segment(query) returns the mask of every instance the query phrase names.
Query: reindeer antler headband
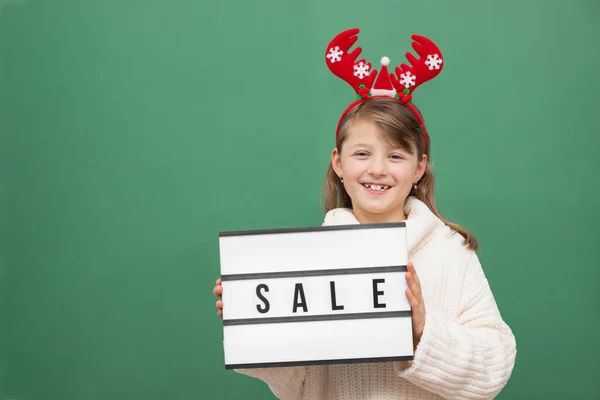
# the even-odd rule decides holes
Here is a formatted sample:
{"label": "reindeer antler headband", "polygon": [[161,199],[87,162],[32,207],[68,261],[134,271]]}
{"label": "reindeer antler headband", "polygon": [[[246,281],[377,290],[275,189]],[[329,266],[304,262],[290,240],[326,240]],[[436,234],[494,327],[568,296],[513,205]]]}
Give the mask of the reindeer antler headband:
{"label": "reindeer antler headband", "polygon": [[[411,66],[403,64],[395,68],[395,74],[389,74],[387,68],[390,59],[384,56],[381,60],[382,66],[381,73],[377,75],[377,70],[371,70],[371,63],[363,59],[356,61],[362,50],[359,46],[348,54],[349,48],[357,41],[358,27],[339,33],[329,44],[326,51],[326,63],[331,72],[348,83],[355,91],[357,95],[357,100],[350,104],[341,116],[336,129],[336,146],[338,143],[339,129],[342,121],[347,112],[355,106],[369,99],[376,97],[388,97],[395,98],[404,103],[414,112],[423,130],[424,142],[424,152],[427,145],[427,135],[424,123],[420,114],[411,102],[414,91],[417,87],[437,76],[443,68],[443,62],[442,55],[438,47],[428,38],[417,35],[412,35],[413,42],[412,46],[421,58],[417,59],[409,51],[405,55]],[[377,81],[373,84],[377,76]]]}

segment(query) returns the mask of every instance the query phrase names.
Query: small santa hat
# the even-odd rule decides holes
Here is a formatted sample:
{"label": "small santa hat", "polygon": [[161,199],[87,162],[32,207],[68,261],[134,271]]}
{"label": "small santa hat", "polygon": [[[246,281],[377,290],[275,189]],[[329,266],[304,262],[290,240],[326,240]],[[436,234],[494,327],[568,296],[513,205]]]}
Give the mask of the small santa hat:
{"label": "small santa hat", "polygon": [[373,86],[370,91],[372,96],[378,96],[395,97],[397,93],[392,84],[389,73],[387,67],[389,65],[390,59],[387,57],[382,57],[381,60],[382,67]]}

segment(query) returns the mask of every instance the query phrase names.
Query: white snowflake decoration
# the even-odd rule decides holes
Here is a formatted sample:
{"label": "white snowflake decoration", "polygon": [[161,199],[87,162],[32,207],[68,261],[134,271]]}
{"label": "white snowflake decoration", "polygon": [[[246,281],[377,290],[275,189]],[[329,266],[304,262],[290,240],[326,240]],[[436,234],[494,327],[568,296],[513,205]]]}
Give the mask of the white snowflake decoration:
{"label": "white snowflake decoration", "polygon": [[416,76],[414,75],[409,71],[405,72],[407,73],[403,73],[399,76],[401,77],[400,82],[406,89],[410,86],[415,86]]}
{"label": "white snowflake decoration", "polygon": [[343,53],[344,52],[340,50],[339,46],[335,46],[335,47],[329,49],[329,52],[326,57],[333,63],[341,61],[341,57]]}
{"label": "white snowflake decoration", "polygon": [[428,55],[425,63],[428,67],[430,71],[434,69],[439,70],[440,66],[443,62],[443,60],[439,57],[438,53],[433,55]]}
{"label": "white snowflake decoration", "polygon": [[354,76],[360,77],[358,78],[362,80],[365,76],[369,76],[370,72],[369,69],[370,69],[369,65],[368,65],[363,62],[360,62],[354,65]]}

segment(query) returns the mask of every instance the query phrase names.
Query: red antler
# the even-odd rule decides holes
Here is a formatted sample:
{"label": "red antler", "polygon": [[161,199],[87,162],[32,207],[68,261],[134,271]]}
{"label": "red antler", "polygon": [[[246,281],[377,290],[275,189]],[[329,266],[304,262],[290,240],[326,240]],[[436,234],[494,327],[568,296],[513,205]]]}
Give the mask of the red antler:
{"label": "red antler", "polygon": [[371,71],[371,63],[367,63],[364,59],[354,62],[363,50],[359,47],[348,54],[350,48],[357,40],[358,28],[354,28],[340,33],[330,42],[325,54],[326,63],[331,72],[348,83],[354,89],[356,93],[359,93],[360,85],[365,85],[366,89],[370,89],[374,79],[377,75],[377,71]]}
{"label": "red antler", "polygon": [[437,76],[441,71],[443,67],[443,62],[442,55],[438,47],[429,39],[425,37],[417,35],[410,36],[414,41],[411,45],[420,57],[418,60],[411,53],[407,52],[406,57],[412,67],[403,64],[395,68],[396,76],[390,74],[392,84],[401,97],[405,89],[409,89],[411,94],[419,86]]}

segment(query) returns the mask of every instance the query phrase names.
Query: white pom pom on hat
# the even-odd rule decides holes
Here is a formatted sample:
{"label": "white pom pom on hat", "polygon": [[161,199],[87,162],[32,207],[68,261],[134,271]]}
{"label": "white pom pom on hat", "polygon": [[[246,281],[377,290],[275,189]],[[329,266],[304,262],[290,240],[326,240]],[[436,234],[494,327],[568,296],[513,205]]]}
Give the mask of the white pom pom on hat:
{"label": "white pom pom on hat", "polygon": [[390,59],[389,58],[384,56],[384,57],[381,58],[381,63],[384,67],[385,66],[389,65],[390,61]]}

